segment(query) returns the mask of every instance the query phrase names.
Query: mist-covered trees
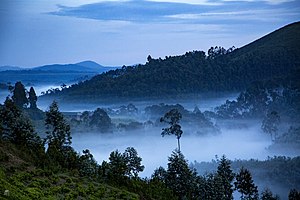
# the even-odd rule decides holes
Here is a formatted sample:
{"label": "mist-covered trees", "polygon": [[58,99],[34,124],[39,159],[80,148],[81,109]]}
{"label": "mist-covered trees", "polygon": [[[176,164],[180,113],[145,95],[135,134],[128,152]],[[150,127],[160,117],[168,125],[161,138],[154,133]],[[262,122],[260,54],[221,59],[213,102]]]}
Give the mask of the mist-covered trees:
{"label": "mist-covered trees", "polygon": [[93,113],[91,117],[90,116],[90,120],[89,124],[90,126],[95,128],[101,132],[107,132],[111,131],[112,125],[112,123],[110,118],[106,112],[102,109],[101,108],[97,108]]}
{"label": "mist-covered trees", "polygon": [[221,159],[219,160],[217,170],[216,176],[218,176],[221,183],[221,190],[223,194],[222,199],[225,200],[232,200],[233,198],[233,193],[234,189],[233,185],[233,181],[235,177],[235,175],[232,170],[230,164],[231,164],[230,160],[226,159],[227,158],[223,155]]}
{"label": "mist-covered trees", "polygon": [[26,94],[26,90],[23,84],[19,81],[20,82],[16,82],[13,90],[13,94],[12,98],[14,102],[18,107],[22,108],[26,106],[27,106],[28,102],[27,96]]}
{"label": "mist-covered trees", "polygon": [[176,109],[172,109],[163,116],[160,120],[160,122],[168,123],[169,127],[161,129],[163,130],[161,134],[162,136],[169,135],[175,135],[177,139],[178,143],[178,150],[180,153],[180,139],[183,132],[179,123],[180,119],[182,118],[182,114]]}
{"label": "mist-covered trees", "polygon": [[45,121],[46,131],[46,141],[48,145],[48,148],[46,153],[49,159],[50,164],[54,167],[58,166],[59,167],[67,168],[71,169],[76,167],[78,159],[76,153],[71,146],[71,141],[72,137],[71,136],[70,127],[65,120],[63,114],[59,110],[58,103],[54,101],[50,106],[48,111],[46,111],[46,117]]}
{"label": "mist-covered trees", "polygon": [[167,170],[165,174],[165,183],[179,198],[180,199],[193,199],[195,198],[196,188],[196,174],[190,169],[186,160],[185,159],[183,154],[178,150],[179,151],[174,151],[168,160],[168,166]]}
{"label": "mist-covered trees", "polygon": [[242,167],[239,172],[236,176],[236,180],[234,183],[236,189],[240,194],[241,192],[241,199],[244,200],[258,200],[259,197],[258,192],[257,186],[255,185],[251,174],[249,170],[243,167]]}
{"label": "mist-covered trees", "polygon": [[69,124],[67,124],[62,113],[59,110],[59,108],[57,102],[53,101],[49,108],[49,109],[46,113],[45,125],[47,130],[46,132],[47,136],[47,141],[49,145],[53,144],[60,148],[64,146],[70,146],[72,137],[71,138],[70,128]]}
{"label": "mist-covered trees", "polygon": [[36,109],[37,107],[37,96],[33,87],[30,87],[29,94],[28,92],[29,97],[28,95],[28,100],[30,104],[30,108],[32,109]]}
{"label": "mist-covered trees", "polygon": [[269,112],[268,112],[262,122],[262,123],[261,127],[263,131],[271,136],[272,141],[274,141],[277,137],[278,128],[280,121],[280,117],[278,113],[279,112],[273,111]]}
{"label": "mist-covered trees", "polygon": [[21,110],[15,104],[9,97],[5,101],[3,106],[0,106],[0,138],[4,140],[8,140],[18,145],[35,146],[41,146],[42,143],[40,138],[35,131],[33,126],[30,120],[24,116]]}
{"label": "mist-covered trees", "polygon": [[109,180],[112,184],[125,184],[126,181],[130,179],[136,179],[138,178],[138,174],[144,170],[144,167],[141,162],[142,162],[142,158],[138,156],[136,149],[132,147],[127,147],[123,153],[122,153],[117,150],[112,152],[111,153],[109,157],[109,162],[103,161],[102,165],[99,168],[99,173],[105,180]]}

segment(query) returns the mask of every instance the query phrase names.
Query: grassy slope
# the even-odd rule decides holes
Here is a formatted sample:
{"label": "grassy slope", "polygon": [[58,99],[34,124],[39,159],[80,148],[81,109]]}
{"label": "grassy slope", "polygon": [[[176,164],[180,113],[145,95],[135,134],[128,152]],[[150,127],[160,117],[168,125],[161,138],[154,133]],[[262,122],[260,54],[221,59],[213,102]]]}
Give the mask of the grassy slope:
{"label": "grassy slope", "polygon": [[104,183],[99,183],[93,180],[90,180],[86,178],[82,178],[72,172],[55,174],[52,172],[42,170],[34,167],[31,162],[31,156],[10,143],[2,142],[0,140],[0,199],[5,199],[4,192],[5,190],[9,190],[9,195],[8,199],[139,199],[138,195],[129,192],[124,190],[109,186]]}

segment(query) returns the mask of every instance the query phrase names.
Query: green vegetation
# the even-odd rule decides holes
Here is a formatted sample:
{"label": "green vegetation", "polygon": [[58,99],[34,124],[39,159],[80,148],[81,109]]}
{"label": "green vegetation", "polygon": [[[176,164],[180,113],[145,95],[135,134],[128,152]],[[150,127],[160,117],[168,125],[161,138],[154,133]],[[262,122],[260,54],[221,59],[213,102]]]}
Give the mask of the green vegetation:
{"label": "green vegetation", "polygon": [[[7,117],[1,118],[0,157],[0,198],[14,199],[129,199],[232,199],[234,190],[240,191],[242,199],[258,199],[257,187],[253,182],[251,174],[248,169],[241,167],[240,172],[234,175],[231,162],[224,156],[216,162],[216,172],[200,175],[192,168],[188,167],[188,162],[179,150],[174,151],[168,159],[167,170],[161,167],[154,171],[152,177],[143,179],[137,175],[144,170],[141,158],[133,147],[129,147],[122,153],[117,150],[110,153],[109,162],[103,161],[101,165],[97,164],[89,150],[84,150],[82,155],[74,151],[71,145],[70,129],[58,107],[57,103],[53,102],[46,113],[45,123],[47,136],[45,142],[40,139],[29,125],[23,125],[16,129],[16,125],[12,119],[16,119],[26,123],[26,118],[21,118],[22,112],[9,97],[0,110],[0,114]],[[290,177],[295,177],[295,182],[299,176],[295,170],[294,166],[298,166],[299,158],[286,162],[286,157],[275,161],[283,164],[286,171],[290,168],[286,164],[291,161],[296,162],[292,165],[292,175],[283,175],[283,180],[288,177],[291,183]],[[298,190],[291,190],[290,198],[297,198]],[[262,193],[262,197],[267,198],[273,195],[269,190]],[[271,165],[267,165],[261,169],[270,170]],[[45,143],[49,145],[47,149],[43,148]]]}
{"label": "green vegetation", "polygon": [[178,150],[180,153],[180,139],[183,132],[179,123],[180,119],[182,118],[182,114],[176,109],[172,109],[163,116],[160,120],[160,122],[162,122],[167,123],[170,127],[161,129],[163,130],[161,134],[164,138],[165,135],[175,135],[177,139],[178,143]]}

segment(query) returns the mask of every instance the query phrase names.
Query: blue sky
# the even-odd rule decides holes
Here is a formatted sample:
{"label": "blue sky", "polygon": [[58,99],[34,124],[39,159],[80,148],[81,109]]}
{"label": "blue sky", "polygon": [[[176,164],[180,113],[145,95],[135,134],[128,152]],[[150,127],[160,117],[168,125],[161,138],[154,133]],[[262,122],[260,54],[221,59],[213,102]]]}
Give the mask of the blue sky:
{"label": "blue sky", "polygon": [[290,23],[300,20],[300,0],[242,0],[238,1],[228,0],[116,0],[105,1],[97,0],[53,0],[49,1],[41,0],[1,0],[0,7],[0,65],[10,65],[28,67],[56,63],[74,63],[86,60],[93,60],[103,65],[112,66],[120,66],[146,62],[147,54],[155,58],[183,54],[187,51],[198,50],[206,51],[209,47],[218,45],[227,48],[233,46],[240,47],[253,41],[268,33]]}

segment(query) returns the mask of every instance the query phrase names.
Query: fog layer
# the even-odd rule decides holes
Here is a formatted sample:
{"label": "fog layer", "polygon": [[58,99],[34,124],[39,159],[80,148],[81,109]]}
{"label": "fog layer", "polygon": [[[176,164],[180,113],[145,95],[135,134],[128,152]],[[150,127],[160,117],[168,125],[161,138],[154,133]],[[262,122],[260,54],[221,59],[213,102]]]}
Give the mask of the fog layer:
{"label": "fog layer", "polygon": [[[81,151],[85,149],[90,149],[97,162],[101,164],[102,160],[108,160],[110,152],[118,149],[122,152],[129,146],[136,148],[139,154],[143,158],[142,164],[145,165],[145,169],[141,176],[144,177],[149,177],[158,166],[167,167],[168,157],[177,146],[177,141],[174,135],[161,137],[161,129],[158,128],[137,132],[129,132],[122,134],[99,134],[95,133],[77,134],[73,134],[73,146],[77,151]],[[190,162],[197,160],[198,162],[205,161],[210,161],[215,158],[216,155],[220,156],[224,154],[231,160],[238,159],[249,159],[251,158],[263,160],[272,155],[268,152],[267,148],[271,143],[270,138],[260,131],[260,124],[254,123],[245,128],[239,129],[226,129],[222,128],[222,134],[218,135],[212,135],[202,136],[183,134],[181,140],[181,149],[186,158]]]}

